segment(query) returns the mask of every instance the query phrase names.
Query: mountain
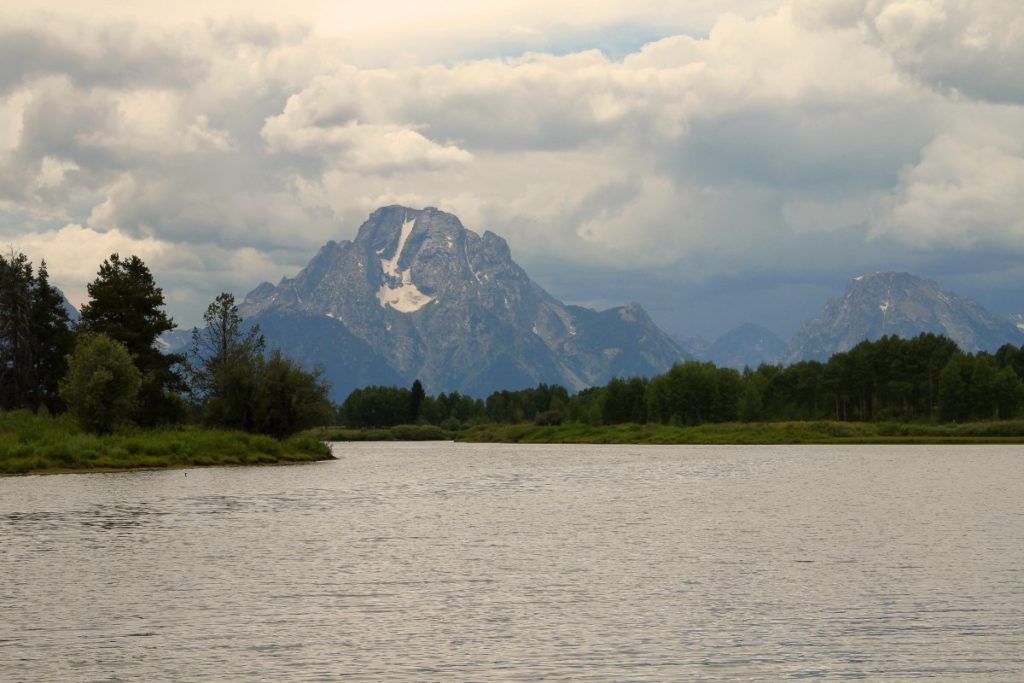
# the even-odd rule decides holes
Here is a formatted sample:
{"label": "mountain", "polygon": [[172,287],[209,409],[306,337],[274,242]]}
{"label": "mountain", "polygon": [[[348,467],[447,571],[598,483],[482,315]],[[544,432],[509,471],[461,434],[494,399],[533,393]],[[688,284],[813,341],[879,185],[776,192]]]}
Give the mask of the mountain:
{"label": "mountain", "polygon": [[746,323],[727,332],[715,340],[699,357],[714,362],[717,366],[741,369],[748,366],[755,368],[763,363],[776,364],[784,361],[787,354],[787,344],[773,332],[764,327],[751,323]]}
{"label": "mountain", "polygon": [[352,389],[369,384],[409,384],[418,377],[430,391],[458,391],[482,397],[497,389],[515,389],[543,382],[561,384],[573,390],[601,383],[617,375],[651,375],[666,370],[686,355],[650,318],[638,303],[601,311],[563,304],[534,283],[513,259],[506,240],[489,231],[481,235],[464,228],[456,216],[433,208],[419,210],[391,205],[374,211],[359,229],[354,241],[327,242],[301,272],[274,285],[265,282],[250,292],[240,306],[241,315],[264,331],[269,348],[278,346],[300,362],[324,365],[334,399],[343,399]]}
{"label": "mountain", "polygon": [[161,334],[156,341],[156,345],[162,353],[186,353],[190,347],[192,339],[192,330],[189,328],[178,328]]}
{"label": "mountain", "polygon": [[54,286],[54,288],[61,297],[61,304],[68,316],[69,321],[73,324],[77,324],[80,319],[80,313],[76,307],[69,301],[63,292],[59,287]]}
{"label": "mountain", "polygon": [[789,347],[789,362],[808,359],[825,360],[835,352],[846,351],[865,339],[874,340],[884,335],[896,335],[908,338],[927,331],[951,337],[964,351],[994,350],[1008,342],[1019,344],[1024,343],[1024,332],[1007,319],[991,313],[972,300],[941,290],[935,282],[906,273],[882,272],[858,276],[851,281],[842,298],[828,300],[820,317],[807,323],[794,337]]}
{"label": "mountain", "polygon": [[702,359],[704,355],[713,343],[701,336],[685,336],[678,334],[672,337],[679,347],[687,354],[697,359]]}

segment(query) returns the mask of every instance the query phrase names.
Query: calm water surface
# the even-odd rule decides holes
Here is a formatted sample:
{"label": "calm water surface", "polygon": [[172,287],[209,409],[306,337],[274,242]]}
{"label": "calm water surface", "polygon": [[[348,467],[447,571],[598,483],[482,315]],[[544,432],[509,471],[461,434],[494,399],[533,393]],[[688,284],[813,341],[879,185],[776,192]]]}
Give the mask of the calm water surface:
{"label": "calm water surface", "polygon": [[813,678],[1024,680],[1024,449],[1014,447],[626,447],[432,444],[338,444],[338,461],[303,466],[0,478],[0,681],[217,679],[224,680],[536,680],[767,680]]}

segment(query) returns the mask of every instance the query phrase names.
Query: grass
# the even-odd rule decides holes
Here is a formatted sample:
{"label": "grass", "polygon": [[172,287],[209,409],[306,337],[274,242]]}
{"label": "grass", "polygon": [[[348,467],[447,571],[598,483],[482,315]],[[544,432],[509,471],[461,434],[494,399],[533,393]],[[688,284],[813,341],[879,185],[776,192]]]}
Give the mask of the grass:
{"label": "grass", "polygon": [[837,422],[831,421],[705,424],[698,426],[678,426],[651,424],[628,424],[597,426],[572,423],[555,426],[539,426],[529,423],[476,425],[460,431],[449,432],[430,425],[407,425],[378,429],[355,429],[328,427],[306,432],[307,436],[326,441],[402,441],[447,440],[484,443],[646,444],[907,444],[1024,443],[1024,420],[951,424]]}
{"label": "grass", "polygon": [[317,461],[331,458],[330,450],[325,444],[308,435],[300,435],[282,442],[267,436],[189,426],[177,428],[134,429],[109,435],[86,434],[67,416],[38,416],[25,411],[0,413],[0,474],[7,474],[204,466],[272,464]]}
{"label": "grass", "polygon": [[455,434],[433,425],[413,425],[400,425],[388,428],[356,429],[341,427],[323,427],[307,431],[302,434],[321,441],[432,441],[451,440],[455,439]]}

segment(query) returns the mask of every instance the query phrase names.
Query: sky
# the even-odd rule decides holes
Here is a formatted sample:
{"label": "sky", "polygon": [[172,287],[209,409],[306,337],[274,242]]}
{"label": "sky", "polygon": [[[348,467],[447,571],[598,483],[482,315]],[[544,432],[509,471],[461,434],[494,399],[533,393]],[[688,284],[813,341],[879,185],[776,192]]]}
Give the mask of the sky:
{"label": "sky", "polygon": [[7,0],[0,9],[0,242],[48,264],[53,278],[78,305],[101,260],[113,252],[139,254],[150,266],[179,325],[192,326],[218,291],[243,295],[262,281],[296,274],[326,240],[350,239],[371,210],[383,205],[433,206],[456,213],[472,231],[492,230],[508,239],[515,258],[540,285],[567,302],[603,308],[638,300],[668,333],[713,337],[745,321],[756,322],[787,338],[857,274],[887,269],[914,272],[1003,313],[1024,312],[1024,8],[1018,0],[660,0],[367,2],[200,0],[114,2]]}

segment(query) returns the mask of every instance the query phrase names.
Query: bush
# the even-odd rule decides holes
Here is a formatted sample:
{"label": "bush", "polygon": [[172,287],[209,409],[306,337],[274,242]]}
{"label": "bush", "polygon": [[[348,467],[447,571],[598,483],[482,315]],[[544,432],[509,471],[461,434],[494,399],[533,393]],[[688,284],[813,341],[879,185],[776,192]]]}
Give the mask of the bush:
{"label": "bush", "polygon": [[562,424],[563,420],[561,412],[556,410],[549,410],[537,414],[534,420],[535,424],[541,426],[558,426]]}
{"label": "bush", "polygon": [[60,387],[60,394],[69,411],[77,420],[83,429],[97,433],[110,433],[133,413],[142,382],[141,375],[124,345],[101,333],[84,333],[79,336],[72,354],[68,359],[68,372]]}
{"label": "bush", "polygon": [[462,429],[462,424],[457,418],[451,417],[446,419],[441,422],[440,427],[445,430],[450,432],[459,431]]}

